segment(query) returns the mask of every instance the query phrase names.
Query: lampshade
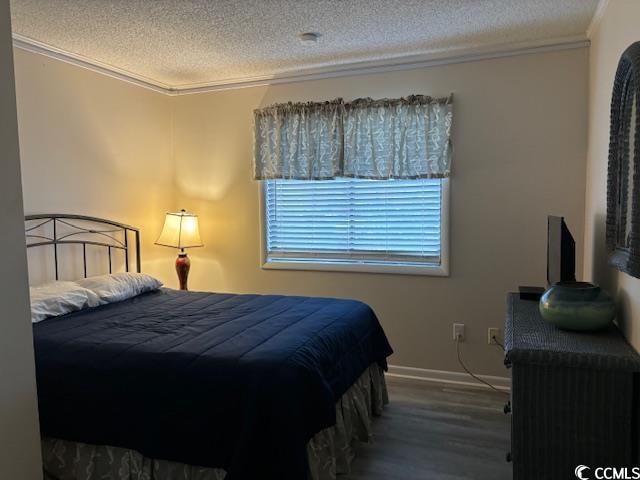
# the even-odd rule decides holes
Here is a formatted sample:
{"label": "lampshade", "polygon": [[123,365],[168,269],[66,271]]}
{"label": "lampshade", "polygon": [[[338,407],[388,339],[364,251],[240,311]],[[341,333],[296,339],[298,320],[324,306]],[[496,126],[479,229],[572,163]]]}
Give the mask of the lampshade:
{"label": "lampshade", "polygon": [[200,235],[197,215],[187,213],[184,209],[180,212],[174,213],[167,213],[162,231],[159,237],[155,243],[159,245],[181,249],[203,246]]}

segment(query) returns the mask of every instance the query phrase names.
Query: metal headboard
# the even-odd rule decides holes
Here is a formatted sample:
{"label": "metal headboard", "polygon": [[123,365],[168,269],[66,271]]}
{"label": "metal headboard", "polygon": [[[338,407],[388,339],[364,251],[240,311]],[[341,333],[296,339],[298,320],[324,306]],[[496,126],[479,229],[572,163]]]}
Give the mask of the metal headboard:
{"label": "metal headboard", "polygon": [[135,254],[135,271],[141,272],[140,245],[140,234],[139,229],[128,225],[113,221],[94,217],[68,214],[37,214],[25,216],[25,234],[28,248],[52,246],[55,271],[55,279],[59,281],[59,245],[82,245],[82,250],[84,277],[87,278],[87,246],[107,248],[109,273],[113,272],[112,250],[119,250],[124,252],[125,271],[130,271],[130,265],[132,244],[129,240],[129,236],[134,236]]}

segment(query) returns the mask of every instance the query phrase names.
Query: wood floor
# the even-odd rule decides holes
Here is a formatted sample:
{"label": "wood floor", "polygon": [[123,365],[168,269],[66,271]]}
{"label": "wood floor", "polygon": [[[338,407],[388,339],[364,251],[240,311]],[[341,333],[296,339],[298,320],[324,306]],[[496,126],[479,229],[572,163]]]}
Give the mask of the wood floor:
{"label": "wood floor", "polygon": [[486,389],[460,387],[428,382],[387,377],[390,401],[382,417],[376,419],[373,426],[374,438],[370,444],[363,444],[359,449],[350,475],[340,476],[339,480],[511,480],[511,464],[505,461],[505,454],[509,449],[509,437],[510,419],[501,411],[508,397]]}

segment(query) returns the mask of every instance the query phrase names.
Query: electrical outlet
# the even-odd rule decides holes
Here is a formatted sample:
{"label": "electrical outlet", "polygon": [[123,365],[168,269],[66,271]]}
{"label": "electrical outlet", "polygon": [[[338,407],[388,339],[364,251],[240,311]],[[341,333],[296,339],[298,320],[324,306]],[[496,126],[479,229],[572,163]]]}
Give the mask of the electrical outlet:
{"label": "electrical outlet", "polygon": [[489,345],[496,344],[494,337],[499,340],[500,336],[500,329],[498,328],[488,328],[488,333],[487,340]]}
{"label": "electrical outlet", "polygon": [[453,326],[453,340],[455,341],[464,342],[465,338],[465,325],[460,323],[454,323]]}

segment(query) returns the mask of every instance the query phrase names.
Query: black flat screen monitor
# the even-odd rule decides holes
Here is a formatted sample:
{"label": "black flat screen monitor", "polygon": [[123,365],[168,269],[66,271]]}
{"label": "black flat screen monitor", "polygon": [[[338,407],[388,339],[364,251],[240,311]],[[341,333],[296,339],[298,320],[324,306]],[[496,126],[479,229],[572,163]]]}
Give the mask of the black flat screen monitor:
{"label": "black flat screen monitor", "polygon": [[552,285],[558,282],[562,282],[575,281],[575,241],[566,224],[563,217],[553,216],[548,216],[548,223],[547,262],[547,276],[548,284]]}

